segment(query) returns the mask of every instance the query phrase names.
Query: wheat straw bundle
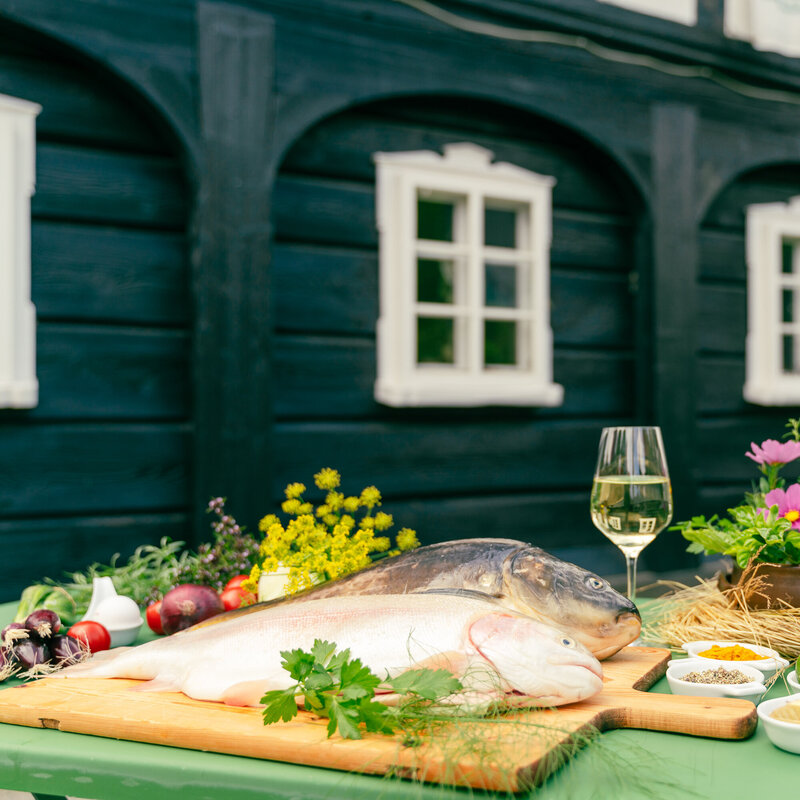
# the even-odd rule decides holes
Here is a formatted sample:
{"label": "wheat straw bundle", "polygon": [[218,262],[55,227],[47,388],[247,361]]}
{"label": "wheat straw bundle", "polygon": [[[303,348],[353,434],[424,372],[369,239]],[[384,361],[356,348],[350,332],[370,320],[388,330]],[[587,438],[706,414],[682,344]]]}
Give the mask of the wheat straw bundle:
{"label": "wheat straw bundle", "polygon": [[740,586],[724,590],[719,589],[716,579],[701,580],[694,587],[672,582],[658,582],[673,591],[652,604],[648,609],[649,622],[645,626],[643,637],[647,642],[660,643],[679,650],[683,642],[699,640],[726,640],[758,644],[772,648],[788,658],[795,659],[800,655],[800,609],[781,602],[769,609],[754,609],[748,606],[747,598],[758,592],[761,579],[757,577],[742,582]]}

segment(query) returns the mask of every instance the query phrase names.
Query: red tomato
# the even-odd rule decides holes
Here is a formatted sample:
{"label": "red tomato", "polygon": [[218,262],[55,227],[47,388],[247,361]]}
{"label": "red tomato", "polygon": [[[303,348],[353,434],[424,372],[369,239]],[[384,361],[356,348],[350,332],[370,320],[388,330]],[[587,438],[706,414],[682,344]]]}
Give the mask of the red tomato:
{"label": "red tomato", "polygon": [[161,607],[161,602],[160,600],[149,605],[146,610],[146,620],[148,625],[153,632],[160,635],[164,634],[160,613]]}
{"label": "red tomato", "polygon": [[225,586],[223,591],[239,587],[243,581],[247,580],[251,576],[243,574],[240,574],[230,579]]}
{"label": "red tomato", "polygon": [[67,635],[85,643],[88,647],[91,653],[110,649],[110,635],[107,629],[102,624],[95,621],[85,620],[76,623],[68,630]]}
{"label": "red tomato", "polygon": [[252,593],[244,591],[240,586],[228,589],[221,593],[220,597],[226,610],[232,610],[238,608],[243,605],[249,605],[255,602],[256,598]]}

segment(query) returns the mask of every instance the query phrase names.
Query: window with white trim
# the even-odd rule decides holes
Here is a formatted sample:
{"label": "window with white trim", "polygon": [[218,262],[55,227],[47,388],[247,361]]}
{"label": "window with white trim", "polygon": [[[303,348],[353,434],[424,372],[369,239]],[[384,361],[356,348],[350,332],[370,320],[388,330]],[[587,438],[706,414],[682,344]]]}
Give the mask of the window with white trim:
{"label": "window with white trim", "polygon": [[751,403],[767,406],[796,405],[800,400],[800,196],[784,203],[750,205],[747,209],[746,237],[747,258],[748,328],[746,346],[746,379],[743,396]]}
{"label": "window with white trim", "polygon": [[800,56],[800,0],[726,0],[724,12],[724,34],[730,37],[747,41],[757,50],[775,52],[791,57]]}
{"label": "window with white trim", "polygon": [[35,119],[42,108],[37,104],[0,94],[0,408],[31,408],[38,404],[38,384],[35,367],[35,311],[30,294],[30,198],[34,191],[35,175]]}
{"label": "window with white trim", "polygon": [[555,180],[506,163],[492,163],[493,153],[470,143],[446,145],[443,155],[429,151],[374,154],[377,171],[377,215],[380,238],[380,316],[377,329],[377,377],[374,397],[389,406],[561,405],[564,388],[552,382],[552,335],[549,316],[549,255],[551,232],[551,195]]}

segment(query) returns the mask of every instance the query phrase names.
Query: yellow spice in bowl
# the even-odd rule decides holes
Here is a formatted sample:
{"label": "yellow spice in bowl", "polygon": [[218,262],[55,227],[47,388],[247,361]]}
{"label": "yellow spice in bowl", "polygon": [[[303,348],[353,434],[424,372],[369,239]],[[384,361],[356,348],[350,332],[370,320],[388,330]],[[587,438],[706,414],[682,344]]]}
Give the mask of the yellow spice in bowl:
{"label": "yellow spice in bowl", "polygon": [[719,660],[732,661],[746,661],[767,659],[769,657],[757,653],[748,648],[737,645],[722,647],[718,645],[714,645],[709,649],[698,653],[698,656]]}
{"label": "yellow spice in bowl", "polygon": [[799,724],[800,724],[800,702],[790,702],[775,709],[770,716],[777,720]]}

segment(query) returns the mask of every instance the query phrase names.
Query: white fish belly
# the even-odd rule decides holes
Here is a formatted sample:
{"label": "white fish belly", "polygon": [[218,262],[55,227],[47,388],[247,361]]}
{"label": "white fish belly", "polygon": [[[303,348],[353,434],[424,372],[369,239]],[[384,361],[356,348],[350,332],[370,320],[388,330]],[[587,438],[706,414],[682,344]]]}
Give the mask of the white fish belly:
{"label": "white fish belly", "polygon": [[[497,610],[494,604],[470,598],[431,595],[333,597],[284,607],[276,606],[215,625],[191,630],[141,645],[95,663],[94,659],[64,671],[65,677],[120,677],[154,681],[154,688],[178,690],[195,699],[250,703],[268,689],[288,687],[293,681],[281,665],[281,651],[296,649],[309,650],[316,638],[336,643],[339,650],[346,648],[379,676],[395,675],[443,652],[464,653],[468,648],[468,623],[483,614]],[[232,687],[250,683],[245,694],[237,697]]]}

